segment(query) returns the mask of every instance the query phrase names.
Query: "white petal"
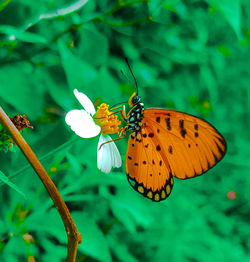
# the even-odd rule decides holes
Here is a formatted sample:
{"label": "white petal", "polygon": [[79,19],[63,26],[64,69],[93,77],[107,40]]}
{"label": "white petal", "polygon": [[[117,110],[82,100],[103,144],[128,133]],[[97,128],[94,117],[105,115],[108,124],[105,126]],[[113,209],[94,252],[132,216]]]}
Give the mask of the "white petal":
{"label": "white petal", "polygon": [[83,93],[82,92],[78,92],[78,90],[76,89],[74,89],[74,94],[85,110],[93,116],[94,115],[96,111],[94,106],[90,99]]}
{"label": "white petal", "polygon": [[97,153],[97,165],[100,170],[105,173],[109,173],[112,167],[120,167],[122,163],[120,154],[114,142],[113,141],[102,146],[101,149],[99,149],[102,144],[104,143],[112,140],[113,139],[109,136],[108,135],[104,136],[101,134],[99,139]]}
{"label": "white petal", "polygon": [[92,117],[84,110],[70,110],[66,115],[65,120],[66,122],[77,135],[83,138],[89,138],[97,136],[100,132],[101,131],[101,127],[95,124],[95,123]]}

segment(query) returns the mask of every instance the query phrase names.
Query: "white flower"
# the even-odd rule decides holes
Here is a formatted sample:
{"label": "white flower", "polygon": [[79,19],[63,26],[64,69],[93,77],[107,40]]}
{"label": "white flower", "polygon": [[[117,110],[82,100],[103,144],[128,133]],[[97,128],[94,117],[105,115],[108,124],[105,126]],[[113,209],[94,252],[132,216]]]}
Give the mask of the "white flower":
{"label": "white flower", "polygon": [[102,146],[101,149],[99,149],[102,144],[104,143],[112,140],[112,138],[108,135],[105,136],[101,134],[99,140],[98,144],[97,159],[97,165],[100,170],[105,173],[109,173],[112,167],[117,167],[117,168],[121,167],[122,162],[121,161],[121,157],[119,152],[114,142],[110,142]]}
{"label": "white flower", "polygon": [[99,107],[97,113],[94,106],[90,99],[83,93],[79,92],[75,89],[74,94],[83,107],[84,109],[79,110],[75,109],[70,111],[66,114],[65,121],[77,135],[83,138],[89,138],[94,137],[101,133],[98,144],[97,151],[97,165],[100,170],[105,173],[109,173],[112,167],[120,167],[122,162],[120,154],[114,142],[113,141],[105,144],[100,148],[103,143],[113,140],[108,134],[118,132],[120,123],[116,116],[110,114],[108,110],[108,105],[103,104]]}
{"label": "white flower", "polygon": [[96,112],[94,106],[89,98],[84,94],[80,92],[78,92],[75,88],[74,93],[74,94],[83,107],[85,109],[77,110],[77,109],[69,111],[66,115],[65,120],[66,122],[77,135],[83,138],[89,138],[97,136],[100,132],[101,131],[101,127],[94,122],[93,117]]}

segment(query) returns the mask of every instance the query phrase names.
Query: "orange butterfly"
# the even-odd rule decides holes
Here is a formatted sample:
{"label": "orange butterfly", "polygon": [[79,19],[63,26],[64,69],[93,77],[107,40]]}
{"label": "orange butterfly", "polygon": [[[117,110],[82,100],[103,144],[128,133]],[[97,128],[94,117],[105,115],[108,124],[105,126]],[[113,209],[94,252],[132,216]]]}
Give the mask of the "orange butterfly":
{"label": "orange butterfly", "polygon": [[[163,109],[153,108],[145,109],[140,97],[135,93],[129,98],[129,104],[131,109],[126,116],[125,109],[122,113],[123,118],[127,124],[121,133],[118,139],[128,130],[132,131],[129,137],[125,167],[128,181],[135,190],[144,196],[154,201],[160,201],[165,199],[170,195],[173,185],[173,176],[182,179],[192,178],[203,174],[213,167],[222,159],[225,154],[227,149],[226,142],[222,135],[210,124],[204,120],[186,113],[168,109]],[[137,88],[137,83],[130,67],[126,60],[131,73],[135,81]]]}

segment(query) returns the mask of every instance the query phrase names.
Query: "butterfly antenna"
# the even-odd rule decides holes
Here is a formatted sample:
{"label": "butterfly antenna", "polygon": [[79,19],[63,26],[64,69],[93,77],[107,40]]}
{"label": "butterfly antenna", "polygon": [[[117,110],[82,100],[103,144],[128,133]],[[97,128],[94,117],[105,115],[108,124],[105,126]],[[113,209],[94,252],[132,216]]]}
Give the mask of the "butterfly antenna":
{"label": "butterfly antenna", "polygon": [[127,58],[125,56],[125,60],[127,64],[131,74],[132,74],[136,87],[137,91],[137,96],[138,94],[138,85],[135,77],[133,73]]}
{"label": "butterfly antenna", "polygon": [[124,78],[133,86],[133,84],[129,78],[128,80],[128,78],[121,69],[120,71],[121,73]]}

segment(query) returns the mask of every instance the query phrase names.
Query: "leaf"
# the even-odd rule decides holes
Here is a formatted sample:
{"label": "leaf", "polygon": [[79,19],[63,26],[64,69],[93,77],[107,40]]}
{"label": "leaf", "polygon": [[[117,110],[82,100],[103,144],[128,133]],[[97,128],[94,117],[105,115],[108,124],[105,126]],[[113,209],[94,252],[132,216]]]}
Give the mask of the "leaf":
{"label": "leaf", "polygon": [[0,11],[1,11],[12,1],[10,0],[1,0],[0,5]]}
{"label": "leaf", "polygon": [[115,174],[111,173],[107,176],[100,172],[96,173],[94,173],[86,174],[82,175],[78,178],[77,183],[73,183],[61,190],[61,194],[64,195],[68,195],[74,193],[75,193],[75,191],[79,189],[79,185],[81,185],[81,188],[87,188],[92,186],[103,185],[109,185],[116,186],[123,185],[124,181],[123,178],[123,174],[121,174],[117,172]]}
{"label": "leaf", "polygon": [[[95,92],[93,98],[96,99],[97,95],[101,95],[102,100],[107,103],[111,105],[115,104],[114,101],[120,102],[122,101],[121,92],[118,86],[117,87],[117,83],[111,73],[106,66],[102,66],[99,70],[95,80],[93,80],[92,85],[93,85],[93,89],[97,87],[98,85],[98,93]],[[112,89],[112,92],[107,91]],[[88,94],[90,93],[89,91]]]}
{"label": "leaf", "polygon": [[120,201],[112,201],[111,204],[111,208],[112,212],[116,218],[120,219],[119,220],[131,234],[135,234],[136,232],[136,223],[133,216],[130,211],[127,205],[127,203],[123,203]]}
{"label": "leaf", "polygon": [[39,209],[35,209],[33,213],[29,215],[26,219],[26,223],[30,224],[29,225],[29,229],[32,231],[42,232],[48,236],[51,236],[61,243],[66,244],[67,242],[67,238],[66,233],[64,230],[63,222],[56,208],[53,205],[53,208],[49,208],[51,205],[51,200],[48,200],[49,203],[47,207],[45,202],[39,204],[39,201],[35,202],[39,205]]}
{"label": "leaf", "polygon": [[[153,220],[151,213],[149,210],[149,206],[145,205],[146,204],[145,199],[135,195],[131,188],[127,188],[127,184],[126,187],[117,188],[117,192],[115,196],[111,200],[111,207],[112,211],[115,215],[124,225],[131,233],[135,233],[136,226],[140,226],[145,228],[149,227]],[[153,203],[146,203],[151,205]],[[133,201],[130,200],[133,199]]]}
{"label": "leaf", "polygon": [[[67,79],[69,87],[70,85],[71,90],[78,89],[78,91],[82,91],[90,85],[92,81],[96,78],[97,74],[96,70],[90,65],[77,57],[70,50],[62,41],[58,41],[59,52],[61,57],[62,65],[64,69]],[[90,96],[89,94],[88,92],[88,96]]]}
{"label": "leaf", "polygon": [[156,0],[154,1],[150,1],[148,2],[149,12],[151,16],[152,21],[162,24],[170,25],[171,23],[171,18],[170,20],[171,12],[172,12],[176,13],[181,16],[185,16],[187,13],[186,7],[182,2],[181,0],[170,0],[164,1],[160,0]]}
{"label": "leaf", "polygon": [[88,63],[92,64],[96,66],[103,65],[105,65],[107,60],[108,54],[108,48],[109,46],[108,41],[105,35],[98,32],[93,26],[86,25],[80,30],[79,34],[81,35],[81,40],[79,51],[79,55]]}
{"label": "leaf", "polygon": [[8,177],[3,173],[0,171],[0,179],[1,181],[9,186],[24,197],[26,200],[26,195],[20,190],[18,186],[17,186],[13,183],[12,183]]}
{"label": "leaf", "polygon": [[240,39],[242,35],[241,32],[241,4],[240,0],[210,0],[209,2],[224,15],[226,19],[231,26],[235,32],[238,38]]}
{"label": "leaf", "polygon": [[124,262],[128,262],[126,261],[133,262],[138,262],[139,260],[134,256],[133,255],[133,251],[132,253],[129,249],[129,245],[127,245],[120,241],[117,241],[117,238],[114,237],[109,235],[109,240],[108,238],[109,245],[112,249],[112,253],[114,253],[119,259],[119,261]]}
{"label": "leaf", "polygon": [[137,91],[136,90],[135,86],[131,85],[133,84],[125,83],[120,83],[119,86],[120,90],[128,97],[130,97],[132,93]]}
{"label": "leaf", "polygon": [[66,157],[69,163],[70,167],[70,168],[72,171],[72,172],[75,176],[79,175],[79,174],[81,171],[81,166],[79,162],[77,161],[76,157],[69,153],[68,154],[67,152]]}
{"label": "leaf", "polygon": [[[41,246],[47,251],[45,252],[40,252],[39,255],[39,260],[42,261],[51,261],[51,259],[52,257],[54,261],[65,261],[65,256],[66,258],[67,251],[65,247],[66,245],[65,246],[59,245],[57,243],[56,248],[54,242],[49,240],[46,236],[47,235],[42,234],[42,231],[39,235],[39,246]],[[35,259],[34,261],[36,261]],[[33,262],[32,260],[31,262]]]}
{"label": "leaf", "polygon": [[43,102],[43,99],[35,99],[38,97],[42,98],[42,93],[38,87],[42,86],[41,82],[36,83],[35,80],[38,77],[42,78],[43,74],[42,74],[40,69],[33,70],[32,66],[26,62],[22,62],[15,65],[15,67],[10,65],[2,66],[0,72],[1,94],[1,98],[8,103],[18,110],[18,113],[27,115],[29,119],[37,116],[40,114]]}
{"label": "leaf", "polygon": [[105,238],[102,232],[98,227],[93,219],[85,214],[78,212],[74,212],[73,211],[72,216],[78,228],[82,235],[82,244],[78,246],[79,251],[83,252],[83,253],[92,257],[100,261],[108,262],[111,261],[111,257],[109,249]]}
{"label": "leaf", "polygon": [[16,262],[21,261],[17,258],[24,257],[25,257],[27,253],[27,246],[26,246],[24,241],[21,236],[13,236],[15,237],[11,237],[5,247],[2,251],[2,255],[4,258],[4,260],[1,259],[1,261],[7,261]]}
{"label": "leaf", "polygon": [[46,38],[38,34],[33,33],[24,31],[8,25],[1,25],[0,28],[0,33],[8,35],[12,39],[17,39],[24,42],[33,43],[37,43],[46,44],[47,42]]}

